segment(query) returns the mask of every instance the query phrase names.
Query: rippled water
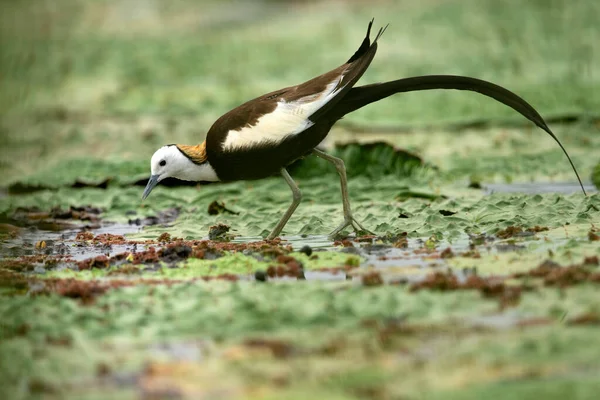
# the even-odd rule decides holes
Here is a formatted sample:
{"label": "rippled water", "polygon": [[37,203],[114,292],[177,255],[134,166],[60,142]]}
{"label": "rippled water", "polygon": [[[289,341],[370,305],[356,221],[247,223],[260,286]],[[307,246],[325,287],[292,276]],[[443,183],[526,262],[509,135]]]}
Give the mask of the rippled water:
{"label": "rippled water", "polygon": [[[469,250],[471,241],[468,235],[464,234],[451,242],[441,241],[436,244],[438,254],[434,256],[430,252],[424,251],[424,242],[429,238],[412,238],[408,240],[408,247],[403,249],[395,248],[388,243],[384,243],[377,239],[355,242],[353,247],[344,248],[336,245],[327,235],[289,235],[281,238],[296,251],[308,245],[317,253],[323,251],[338,251],[359,255],[363,260],[360,265],[386,269],[386,272],[408,268],[419,270],[434,267],[447,267],[446,259],[439,258],[439,251],[450,246],[456,255]],[[57,255],[67,255],[76,260],[81,260],[101,255],[111,256],[120,253],[133,250],[133,245],[107,245],[103,244],[83,246],[74,239],[81,228],[58,231],[47,231],[32,227],[21,228],[17,237],[0,241],[0,256],[5,257],[16,257],[43,253]],[[564,244],[564,240],[541,241],[531,233],[531,237],[523,236],[516,245],[493,239],[476,247],[482,255],[524,250],[538,252],[546,252]],[[499,192],[531,193],[577,193],[581,188],[575,183],[558,183],[546,184],[532,183],[530,184],[487,184],[485,190],[489,194]],[[135,234],[142,231],[144,227],[128,224],[103,223],[99,228],[88,230],[95,235],[106,233],[117,235]],[[305,271],[306,280],[337,280],[352,279],[352,276],[342,273],[337,273],[314,271]],[[238,236],[232,240],[237,243],[246,243],[264,240],[258,236]],[[46,247],[42,249],[36,248],[36,243],[46,241]],[[585,187],[589,193],[596,192],[596,189],[589,185]],[[527,246],[529,240],[536,241],[536,246]],[[145,246],[137,246],[137,250],[143,250]]]}

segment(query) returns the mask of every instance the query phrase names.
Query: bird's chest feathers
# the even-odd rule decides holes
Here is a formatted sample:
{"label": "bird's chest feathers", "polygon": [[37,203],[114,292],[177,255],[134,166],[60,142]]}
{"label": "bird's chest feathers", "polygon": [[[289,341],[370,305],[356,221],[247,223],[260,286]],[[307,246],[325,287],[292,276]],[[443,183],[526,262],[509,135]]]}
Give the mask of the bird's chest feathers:
{"label": "bird's chest feathers", "polygon": [[308,118],[333,98],[337,92],[336,87],[339,81],[334,79],[322,92],[292,101],[279,100],[273,111],[260,116],[253,125],[247,125],[241,128],[229,130],[222,146],[225,151],[237,149],[257,147],[263,145],[276,145],[290,136],[297,135],[309,128],[315,124]]}

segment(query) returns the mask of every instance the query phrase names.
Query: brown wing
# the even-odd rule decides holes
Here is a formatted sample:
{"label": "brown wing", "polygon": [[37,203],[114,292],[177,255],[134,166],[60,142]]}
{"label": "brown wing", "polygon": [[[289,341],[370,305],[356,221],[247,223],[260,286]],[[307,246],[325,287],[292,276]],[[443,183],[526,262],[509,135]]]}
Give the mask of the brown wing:
{"label": "brown wing", "polygon": [[240,147],[251,147],[256,144],[264,142],[278,143],[291,135],[298,134],[314,124],[321,116],[335,106],[352,87],[367,69],[377,50],[377,41],[386,28],[381,28],[372,45],[369,37],[373,21],[370,21],[366,36],[358,50],[346,63],[335,69],[301,84],[271,92],[245,103],[222,116],[213,125],[207,135],[208,150],[225,150]]}

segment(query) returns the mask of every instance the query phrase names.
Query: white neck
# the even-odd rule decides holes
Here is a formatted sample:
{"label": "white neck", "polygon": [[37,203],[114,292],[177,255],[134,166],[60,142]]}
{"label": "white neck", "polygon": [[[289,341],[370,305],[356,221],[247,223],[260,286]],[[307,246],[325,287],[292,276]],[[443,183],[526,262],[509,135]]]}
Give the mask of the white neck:
{"label": "white neck", "polygon": [[195,164],[188,160],[186,160],[185,166],[178,171],[173,177],[183,180],[190,181],[208,181],[215,182],[220,180],[212,166],[207,162],[200,165]]}

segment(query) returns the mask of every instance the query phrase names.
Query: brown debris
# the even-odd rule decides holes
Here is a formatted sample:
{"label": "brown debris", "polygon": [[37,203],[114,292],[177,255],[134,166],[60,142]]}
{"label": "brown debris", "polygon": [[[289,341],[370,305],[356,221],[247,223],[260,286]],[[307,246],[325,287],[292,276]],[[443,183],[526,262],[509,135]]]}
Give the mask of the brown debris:
{"label": "brown debris", "polygon": [[206,251],[202,249],[195,247],[196,248],[192,248],[192,253],[190,257],[190,258],[203,259],[206,257]]}
{"label": "brown debris", "polygon": [[561,287],[572,286],[584,282],[591,274],[590,272],[578,265],[555,269],[547,274],[544,279],[544,284],[547,286],[557,286]]}
{"label": "brown debris", "polygon": [[37,278],[29,278],[22,274],[14,272],[4,269],[0,269],[0,287],[15,289],[20,290],[26,289],[29,287],[29,283],[32,282],[37,281]]}
{"label": "brown debris", "polygon": [[94,235],[92,232],[86,231],[81,232],[77,233],[75,240],[78,241],[90,241],[94,239]]}
{"label": "brown debris", "polygon": [[295,261],[287,264],[288,275],[298,278],[303,278],[304,276],[304,269],[302,263],[298,262],[299,261]]}
{"label": "brown debris", "polygon": [[583,263],[585,265],[591,265],[596,266],[600,265],[599,258],[598,256],[588,256],[590,257],[585,257]]}
{"label": "brown debris", "polygon": [[[224,255],[225,252],[236,252],[249,251],[258,253],[265,257],[278,257],[282,256],[286,257],[292,250],[292,246],[280,246],[280,240],[245,243],[238,243],[222,242],[207,240],[189,240],[173,239],[163,248],[158,250],[152,246],[146,250],[129,253],[128,252],[115,255],[109,259],[111,265],[117,262],[130,257],[133,264],[152,264],[162,261],[171,263],[192,258],[204,259],[209,254],[216,256]],[[294,269],[300,269],[302,264],[292,257],[285,259],[296,264],[291,263],[288,267]],[[127,244],[143,244],[144,242],[127,242]],[[91,260],[84,260],[89,263]],[[147,244],[152,242],[145,242]]]}
{"label": "brown debris", "polygon": [[496,236],[501,239],[505,239],[516,236],[516,235],[521,234],[524,230],[520,227],[514,226],[510,226],[506,228],[507,229],[496,231]]}
{"label": "brown debris", "polygon": [[132,264],[136,265],[139,264],[152,264],[157,263],[160,261],[158,253],[154,247],[149,247],[146,251],[131,253],[132,257]]}
{"label": "brown debris", "polygon": [[96,365],[96,376],[100,378],[104,378],[110,376],[110,375],[112,371],[111,367],[107,364],[103,362],[101,362]]}
{"label": "brown debris", "polygon": [[342,350],[348,346],[347,339],[343,337],[335,338],[324,344],[316,349],[316,354],[325,356],[330,357],[336,356],[337,354],[341,353]]}
{"label": "brown debris", "polygon": [[230,230],[230,226],[221,223],[210,227],[208,235],[210,240],[212,240],[223,239],[229,231]]}
{"label": "brown debris", "polygon": [[460,254],[462,257],[479,259],[481,256],[478,250],[472,249],[473,250],[469,250]]}
{"label": "brown debris", "polygon": [[302,263],[290,256],[281,255],[276,258],[276,261],[281,264],[277,265],[270,265],[267,269],[266,273],[270,278],[287,276],[296,278],[300,278],[304,276],[304,271]]}
{"label": "brown debris", "polygon": [[75,240],[81,242],[91,242],[96,245],[100,244],[107,245],[117,244],[117,245],[137,243],[135,242],[126,240],[124,236],[120,235],[116,235],[108,233],[101,234],[94,236],[93,232],[85,231],[77,233]]}
{"label": "brown debris", "polygon": [[40,295],[54,293],[58,295],[75,299],[79,299],[85,304],[91,304],[99,296],[112,289],[124,287],[130,287],[138,285],[165,285],[169,286],[174,284],[194,282],[201,280],[206,281],[215,280],[238,281],[238,276],[231,274],[221,274],[221,275],[202,277],[188,280],[174,279],[122,279],[100,280],[79,280],[74,278],[62,279],[56,278],[41,280],[45,285],[44,289],[37,294]]}
{"label": "brown debris", "polygon": [[269,339],[256,338],[254,339],[247,339],[242,343],[246,346],[252,348],[261,348],[268,349],[274,357],[279,358],[287,358],[293,355],[294,351],[294,348],[292,344],[282,341],[283,340]]}
{"label": "brown debris", "polygon": [[348,272],[355,267],[347,266],[340,266],[338,267],[323,267],[314,269],[313,271],[318,272],[324,272],[329,273],[333,275],[336,275],[341,272]]}
{"label": "brown debris", "polygon": [[588,240],[591,241],[600,241],[600,235],[598,235],[593,229],[588,232]]}
{"label": "brown debris", "polygon": [[426,331],[428,328],[412,325],[407,325],[403,319],[397,320],[388,320],[390,321],[367,320],[363,321],[363,326],[375,329],[379,342],[385,347],[387,347],[393,343],[393,337],[413,335],[420,331]]}
{"label": "brown debris", "polygon": [[234,252],[239,251],[250,250],[258,252],[264,255],[278,256],[284,254],[292,253],[292,246],[288,245],[284,246],[281,245],[281,239],[277,238],[272,240],[265,240],[257,242],[243,243],[219,242],[208,240],[195,240],[185,241],[186,245],[194,247],[196,246],[200,249],[208,250],[217,252],[226,251]]}
{"label": "brown debris", "polygon": [[344,239],[342,240],[338,240],[334,241],[333,245],[336,246],[350,247],[354,247],[353,243],[349,240],[348,239]]}
{"label": "brown debris", "polygon": [[549,325],[555,323],[555,320],[550,318],[540,317],[534,317],[532,318],[531,318],[520,320],[516,323],[516,326],[523,328],[528,327],[533,327]]}
{"label": "brown debris", "polygon": [[84,206],[80,207],[70,206],[68,210],[64,210],[60,207],[55,207],[51,209],[49,217],[57,219],[69,219],[85,221],[90,221],[95,222],[99,221],[99,216],[102,212],[102,210],[96,207],[90,206]]}
{"label": "brown debris", "polygon": [[177,241],[169,244],[158,252],[158,255],[162,261],[169,262],[174,262],[187,259],[191,256],[193,252],[192,247],[185,244],[181,241]]}
{"label": "brown debris", "polygon": [[436,272],[428,274],[423,281],[414,284],[409,287],[412,292],[424,289],[445,291],[450,290],[455,290],[459,288],[458,280],[454,274],[451,273]]}
{"label": "brown debris", "polygon": [[1,217],[0,219],[0,239],[5,238],[16,238],[19,234],[21,230],[22,229],[14,225],[7,223],[3,223]]}
{"label": "brown debris", "polygon": [[538,226],[530,227],[525,230],[523,228],[515,226],[510,226],[505,229],[496,232],[496,236],[501,239],[505,239],[517,236],[524,236],[525,231],[533,234],[549,230],[549,227]]}
{"label": "brown debris", "polygon": [[75,229],[80,226],[73,223],[67,222],[65,220],[71,220],[86,221],[97,225],[100,220],[99,215],[102,211],[100,209],[88,206],[80,207],[71,206],[66,211],[59,207],[55,207],[49,211],[43,211],[36,207],[27,208],[21,207],[17,208],[12,214],[8,215],[5,213],[0,214],[0,221],[19,227],[28,227],[32,226],[41,230],[58,231],[66,229]]}
{"label": "brown debris", "polygon": [[204,276],[199,279],[201,279],[205,281],[218,280],[222,280],[226,281],[235,282],[239,280],[239,276],[234,274],[226,273],[222,274],[221,274],[214,276]]}
{"label": "brown debris", "polygon": [[[103,294],[110,288],[109,284],[93,280],[89,281],[70,278],[71,279],[56,279],[47,281],[46,286],[46,292],[52,292],[62,296],[80,300],[85,304],[90,304],[96,296]],[[110,283],[114,286],[114,281]]]}
{"label": "brown debris", "polygon": [[58,231],[65,229],[75,228],[76,225],[60,220],[58,220],[52,217],[49,212],[42,212],[39,208],[35,207],[30,208],[18,207],[15,211],[9,214],[5,212],[0,214],[0,220],[8,229],[13,231],[13,235],[17,233],[20,228],[25,227],[35,227],[41,230]]}
{"label": "brown debris", "polygon": [[429,246],[425,245],[423,247],[415,249],[411,252],[416,255],[427,254],[431,254],[435,252],[436,250],[436,249],[432,247],[427,247]]}
{"label": "brown debris", "polygon": [[47,381],[40,378],[32,378],[28,380],[27,386],[27,390],[33,394],[38,396],[42,394],[56,395],[60,392],[58,388],[51,383]]}
{"label": "brown debris", "polygon": [[235,215],[239,215],[239,212],[236,212],[229,209],[225,206],[224,202],[219,202],[215,200],[209,204],[208,209],[207,211],[209,215],[217,215],[223,213],[227,213]]}
{"label": "brown debris", "polygon": [[171,241],[171,237],[169,233],[167,232],[163,232],[157,239],[157,241],[160,243],[167,243]]}
{"label": "brown debris", "polygon": [[378,238],[377,237],[376,235],[362,235],[355,238],[354,241],[360,243],[371,243]]}
{"label": "brown debris", "polygon": [[276,267],[276,275],[277,277],[281,277],[285,276],[287,271],[285,267],[280,265],[279,265],[277,266]]}
{"label": "brown debris", "polygon": [[515,286],[507,286],[501,279],[492,277],[488,278],[484,278],[477,275],[470,275],[462,282],[451,272],[444,273],[442,272],[435,272],[427,275],[423,281],[410,285],[410,291],[414,292],[423,289],[443,291],[466,290],[477,290],[486,298],[495,298],[499,300],[501,309],[511,306],[517,305],[520,299],[522,288]]}
{"label": "brown debris", "polygon": [[293,257],[284,255],[277,256],[277,262],[285,264],[285,272],[287,276],[299,278],[304,275],[304,267],[302,263]]}
{"label": "brown debris", "polygon": [[517,278],[520,278],[525,276],[536,277],[545,277],[555,269],[562,268],[559,264],[551,260],[546,260],[535,268],[525,273],[517,273],[513,275]]}
{"label": "brown debris", "polygon": [[241,252],[246,250],[258,253],[266,257],[267,256],[275,257],[288,254],[292,252],[292,245],[281,246],[281,239],[278,238],[271,241],[262,241],[246,243],[217,242],[208,240],[188,241],[184,241],[184,243],[192,247],[193,249],[204,250],[215,253],[220,254],[224,252]]}
{"label": "brown debris", "polygon": [[114,244],[119,245],[126,244],[130,243],[121,235],[117,235],[108,233],[103,233],[105,234],[100,234],[94,237],[93,242],[97,244],[98,243],[111,245]]}
{"label": "brown debris", "polygon": [[62,346],[67,347],[72,345],[72,340],[69,336],[65,336],[53,337],[48,336],[47,338],[46,336],[46,343],[51,345],[58,346]]}
{"label": "brown debris", "polygon": [[16,258],[0,259],[0,267],[8,270],[20,272],[23,271],[31,271],[35,268],[36,264],[53,265],[61,261],[69,261],[70,257],[59,255],[54,255],[39,254],[35,255],[29,255]]}
{"label": "brown debris", "polygon": [[362,284],[365,286],[369,287],[376,286],[380,286],[384,284],[384,282],[382,277],[380,273],[376,271],[372,271],[362,275]]}
{"label": "brown debris", "polygon": [[137,275],[141,274],[141,270],[137,267],[133,265],[129,264],[125,264],[116,269],[110,271],[107,275],[107,276],[128,275]]}
{"label": "brown debris", "polygon": [[96,257],[84,260],[77,263],[79,270],[86,270],[94,268],[98,268],[102,269],[110,266],[110,258],[104,255],[101,255]]}
{"label": "brown debris", "polygon": [[[100,256],[82,261],[78,263],[80,269],[101,268],[105,268],[123,261],[127,259],[134,265],[143,264],[154,264],[162,261],[169,262],[173,262],[186,259],[194,254],[191,247],[184,245],[179,242],[174,242],[169,244],[164,248],[157,251],[155,247],[151,246],[147,250],[134,252],[126,252],[117,254],[111,257]],[[198,251],[195,255],[201,255],[202,251]]]}
{"label": "brown debris", "polygon": [[512,274],[516,278],[528,277],[543,278],[545,286],[550,286],[567,287],[586,282],[595,282],[600,283],[600,272],[592,272],[584,265],[596,265],[597,257],[586,257],[581,265],[574,265],[563,267],[554,261],[548,260],[545,261],[535,268],[527,272]]}
{"label": "brown debris", "polygon": [[467,279],[461,286],[467,289],[475,289],[480,291],[484,298],[497,298],[500,302],[500,308],[504,309],[510,306],[516,306],[519,302],[523,288],[516,286],[507,286],[502,280],[491,278],[484,279],[476,275],[470,275]]}
{"label": "brown debris", "polygon": [[[298,271],[303,269],[302,264],[294,258],[286,256],[292,251],[292,246],[279,246],[280,241],[264,241],[248,243],[240,243],[218,242],[207,240],[184,240],[176,239],[168,243],[165,247],[157,250],[154,246],[150,246],[147,250],[121,253],[111,257],[101,256],[84,260],[78,263],[79,269],[103,268],[120,263],[127,258],[133,265],[144,264],[153,264],[163,262],[172,263],[192,258],[204,259],[207,255],[220,256],[227,252],[238,252],[248,250],[258,253],[266,257],[288,257],[280,259],[286,261],[287,275],[293,276]],[[120,235],[102,236],[109,241],[120,241]],[[36,262],[40,262],[44,259],[37,260],[40,256],[34,259],[26,259],[27,265]],[[20,268],[22,268],[23,261],[19,261]],[[139,244],[137,241],[132,243]]]}
{"label": "brown debris", "polygon": [[600,314],[592,312],[581,314],[567,321],[567,325],[600,325]]}
{"label": "brown debris", "polygon": [[454,257],[454,254],[451,248],[449,247],[448,247],[440,253],[440,258],[445,259]]}
{"label": "brown debris", "polygon": [[404,249],[408,248],[408,242],[407,233],[405,233],[399,237],[393,244],[394,249],[395,248],[399,248]]}
{"label": "brown debris", "polygon": [[527,231],[527,232],[540,233],[538,232],[548,231],[549,229],[548,227],[538,226],[536,224],[536,226],[528,228]]}
{"label": "brown debris", "polygon": [[292,261],[296,261],[296,259],[294,257],[285,255],[279,255],[276,260],[278,263],[285,264]]}

